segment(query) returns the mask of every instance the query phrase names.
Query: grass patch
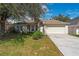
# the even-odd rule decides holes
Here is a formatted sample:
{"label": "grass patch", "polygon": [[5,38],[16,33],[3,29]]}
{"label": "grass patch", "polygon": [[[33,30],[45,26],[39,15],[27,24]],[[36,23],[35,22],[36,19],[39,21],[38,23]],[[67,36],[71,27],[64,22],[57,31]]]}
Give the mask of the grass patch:
{"label": "grass patch", "polygon": [[79,37],[79,35],[69,34],[69,35],[77,37]]}
{"label": "grass patch", "polygon": [[[41,39],[38,40],[33,40],[32,36],[23,35],[22,37],[24,41],[22,43],[20,42],[17,43],[15,42],[17,37],[18,37],[19,35],[16,35],[16,38],[11,38],[10,40],[0,40],[0,54],[1,56],[62,56],[63,55],[55,45],[47,36],[43,36]],[[23,43],[23,44],[22,44]]]}
{"label": "grass patch", "polygon": [[78,37],[79,37],[79,35],[74,35]]}

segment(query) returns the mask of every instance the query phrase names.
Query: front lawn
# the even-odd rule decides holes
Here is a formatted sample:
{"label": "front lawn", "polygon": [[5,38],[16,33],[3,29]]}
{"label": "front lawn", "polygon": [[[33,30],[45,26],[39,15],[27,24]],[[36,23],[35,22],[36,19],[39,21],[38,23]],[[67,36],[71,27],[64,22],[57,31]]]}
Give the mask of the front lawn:
{"label": "front lawn", "polygon": [[[47,36],[44,36],[42,38],[38,40],[34,40],[31,36],[28,36],[28,35],[23,35],[23,37],[22,38],[24,39],[22,42],[21,41],[17,42],[17,40],[18,38],[17,38],[19,35],[18,34],[15,34],[14,36],[17,36],[15,38],[11,38],[7,40],[7,39],[6,40],[0,40],[0,55],[2,55],[2,56],[5,55],[5,56],[62,56],[63,55],[55,45]],[[13,35],[12,36],[13,36]]]}

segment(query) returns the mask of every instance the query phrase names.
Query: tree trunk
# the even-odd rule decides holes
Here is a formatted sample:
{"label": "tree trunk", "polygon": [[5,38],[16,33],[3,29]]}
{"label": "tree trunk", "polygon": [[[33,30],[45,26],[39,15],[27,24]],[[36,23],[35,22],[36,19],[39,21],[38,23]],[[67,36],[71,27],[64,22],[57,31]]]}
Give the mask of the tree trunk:
{"label": "tree trunk", "polygon": [[34,20],[34,21],[36,24],[36,30],[40,30],[39,27],[40,29],[39,22],[40,20],[37,18],[33,16]]}
{"label": "tree trunk", "polygon": [[6,18],[5,17],[1,17],[0,23],[1,27],[1,31],[2,35],[4,35],[6,31],[5,30],[5,22]]}

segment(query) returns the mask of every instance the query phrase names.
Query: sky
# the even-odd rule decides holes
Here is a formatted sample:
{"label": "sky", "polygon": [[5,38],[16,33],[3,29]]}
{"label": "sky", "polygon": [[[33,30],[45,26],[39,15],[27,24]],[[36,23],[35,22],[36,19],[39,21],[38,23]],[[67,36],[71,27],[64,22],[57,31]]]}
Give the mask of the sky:
{"label": "sky", "polygon": [[72,19],[79,16],[79,3],[47,3],[46,6],[43,7],[47,8],[47,12],[46,10],[45,14],[42,15],[42,18],[45,19],[50,19],[54,17],[55,16],[59,16],[57,15],[62,14],[71,18]]}

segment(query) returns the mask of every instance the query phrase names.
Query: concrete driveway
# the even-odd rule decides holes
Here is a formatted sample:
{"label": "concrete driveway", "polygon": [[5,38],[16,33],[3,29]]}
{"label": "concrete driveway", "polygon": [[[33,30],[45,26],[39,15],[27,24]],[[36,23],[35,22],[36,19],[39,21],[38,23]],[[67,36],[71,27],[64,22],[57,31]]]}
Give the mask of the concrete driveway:
{"label": "concrete driveway", "polygon": [[65,56],[79,56],[79,38],[74,36],[72,36],[65,34],[48,34],[47,32],[47,34],[50,38],[56,45],[59,49],[64,55]]}

